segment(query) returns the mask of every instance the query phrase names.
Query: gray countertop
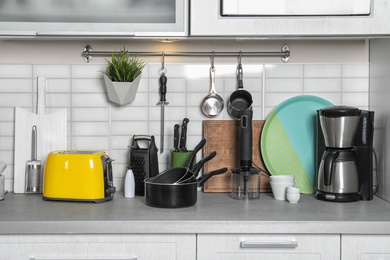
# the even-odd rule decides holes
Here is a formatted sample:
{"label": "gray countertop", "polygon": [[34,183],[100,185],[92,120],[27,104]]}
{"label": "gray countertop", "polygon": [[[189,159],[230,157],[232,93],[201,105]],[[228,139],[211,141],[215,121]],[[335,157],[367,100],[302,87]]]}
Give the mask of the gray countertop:
{"label": "gray countertop", "polygon": [[288,233],[349,234],[390,234],[390,203],[376,197],[371,201],[361,201],[349,203],[335,203],[316,200],[312,195],[302,195],[298,204],[291,204],[286,201],[275,201],[270,193],[262,193],[260,200],[252,201],[241,201],[231,199],[227,193],[205,193],[199,192],[197,204],[191,207],[178,209],[164,209],[145,206],[142,196],[131,199],[125,199],[121,193],[117,193],[112,201],[99,204],[88,203],[43,201],[39,195],[7,194],[4,201],[0,201],[0,234],[86,234],[109,233],[113,234],[136,233],[265,233]]}

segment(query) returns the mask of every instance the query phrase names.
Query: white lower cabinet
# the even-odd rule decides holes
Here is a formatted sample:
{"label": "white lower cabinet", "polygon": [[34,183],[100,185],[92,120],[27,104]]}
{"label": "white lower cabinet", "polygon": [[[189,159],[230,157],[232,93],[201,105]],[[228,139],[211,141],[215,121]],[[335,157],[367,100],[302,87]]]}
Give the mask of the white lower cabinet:
{"label": "white lower cabinet", "polygon": [[198,260],[285,260],[340,260],[340,235],[304,235],[264,234],[260,235],[220,234],[199,234],[197,250]]}
{"label": "white lower cabinet", "polygon": [[341,249],[342,255],[341,260],[390,260],[390,235],[342,235],[341,242]]}
{"label": "white lower cabinet", "polygon": [[81,260],[104,260],[108,259],[112,260],[116,259],[127,260],[159,260],[163,259],[188,260],[196,260],[196,234],[184,235],[179,234],[171,235],[165,235],[161,234],[151,235],[141,235],[135,235],[6,235],[0,236],[0,260]]}

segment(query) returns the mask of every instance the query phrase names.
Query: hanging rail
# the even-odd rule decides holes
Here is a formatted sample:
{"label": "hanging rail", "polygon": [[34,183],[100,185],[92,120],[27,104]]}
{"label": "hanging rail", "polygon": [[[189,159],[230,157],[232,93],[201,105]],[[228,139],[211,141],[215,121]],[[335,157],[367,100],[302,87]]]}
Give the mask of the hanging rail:
{"label": "hanging rail", "polygon": [[[289,61],[290,56],[290,52],[289,47],[286,45],[282,47],[281,52],[220,52],[175,52],[169,53],[163,52],[157,53],[159,52],[128,52],[129,55],[138,56],[172,56],[195,57],[281,57],[281,60],[285,63]],[[88,45],[83,48],[82,56],[87,64],[90,62],[93,56],[100,57],[107,56],[111,56],[114,52],[100,51],[93,51],[91,46]]]}

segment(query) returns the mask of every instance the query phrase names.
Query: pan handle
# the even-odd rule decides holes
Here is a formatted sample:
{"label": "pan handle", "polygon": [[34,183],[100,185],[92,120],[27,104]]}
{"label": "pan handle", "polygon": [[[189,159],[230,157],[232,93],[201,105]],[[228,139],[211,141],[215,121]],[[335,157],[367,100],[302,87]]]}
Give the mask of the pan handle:
{"label": "pan handle", "polygon": [[186,164],[188,168],[189,167],[190,168],[193,163],[193,162],[196,157],[197,152],[202,149],[206,142],[206,139],[202,139],[194,149],[191,155]]}
{"label": "pan handle", "polygon": [[205,175],[204,175],[198,179],[198,187],[202,187],[206,181],[212,177],[212,176],[221,174],[225,173],[228,169],[225,167],[226,168],[222,168],[211,172]]}
{"label": "pan handle", "polygon": [[209,154],[209,155],[205,157],[201,160],[193,167],[192,171],[195,177],[196,179],[200,171],[206,162],[210,161],[212,159],[217,155],[216,151],[214,151]]}

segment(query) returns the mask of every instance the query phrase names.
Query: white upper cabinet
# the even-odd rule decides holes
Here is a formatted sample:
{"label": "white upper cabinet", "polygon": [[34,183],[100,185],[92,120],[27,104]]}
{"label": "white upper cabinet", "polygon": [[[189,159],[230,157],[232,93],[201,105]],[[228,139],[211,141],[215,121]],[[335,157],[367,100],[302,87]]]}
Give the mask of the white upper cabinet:
{"label": "white upper cabinet", "polygon": [[266,0],[221,0],[222,6],[221,10],[222,15],[239,16],[262,16],[267,15],[290,16],[310,16],[314,15],[318,16],[323,15],[369,15],[371,7],[371,0],[342,0],[344,1],[336,0],[272,0],[274,1]]}
{"label": "white upper cabinet", "polygon": [[212,36],[253,37],[275,38],[280,37],[348,37],[363,36],[370,37],[390,35],[390,3],[386,0],[268,0],[198,0],[191,1],[190,36]]}
{"label": "white upper cabinet", "polygon": [[5,36],[95,36],[99,37],[122,36],[126,37],[133,36],[188,36],[188,0],[158,0],[144,1],[122,0],[111,1],[101,0],[0,0],[0,35]]}

